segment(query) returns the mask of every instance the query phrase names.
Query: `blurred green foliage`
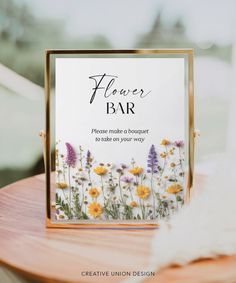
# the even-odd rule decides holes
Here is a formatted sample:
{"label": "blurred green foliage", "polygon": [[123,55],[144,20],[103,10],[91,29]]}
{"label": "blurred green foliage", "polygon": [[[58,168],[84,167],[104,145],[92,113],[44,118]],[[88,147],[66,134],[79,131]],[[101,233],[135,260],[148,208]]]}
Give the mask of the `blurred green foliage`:
{"label": "blurred green foliage", "polygon": [[208,48],[201,48],[196,42],[192,42],[186,35],[185,26],[181,19],[177,19],[171,26],[167,26],[163,23],[162,16],[162,11],[157,13],[156,18],[153,25],[151,30],[147,33],[137,39],[135,46],[137,48],[184,48],[194,48],[195,55],[200,56],[209,56],[216,57],[225,61],[230,62],[231,60],[232,48],[231,44],[220,46],[212,43]]}
{"label": "blurred green foliage", "polygon": [[74,38],[69,37],[64,30],[62,21],[56,20],[43,19],[35,18],[27,6],[23,4],[17,4],[12,0],[0,0],[0,41],[1,45],[0,62],[23,76],[36,83],[43,86],[44,74],[43,70],[44,66],[44,50],[52,48],[59,49],[71,49],[75,48],[80,49],[87,49],[96,47],[98,49],[112,48],[107,39],[99,35],[88,39]]}
{"label": "blurred green foliage", "polygon": [[[26,5],[16,3],[12,0],[0,0],[0,40],[1,44],[0,61],[8,67],[39,85],[43,86],[43,80],[44,50],[52,48],[59,49],[89,49],[93,48],[100,49],[107,49],[112,47],[108,39],[101,35],[85,38],[73,38],[68,35],[64,29],[65,23],[60,20],[55,20],[36,18]],[[231,60],[231,45],[223,46],[218,46],[214,44],[209,48],[205,49],[201,49],[196,43],[192,42],[186,37],[184,25],[180,19],[175,22],[172,26],[168,27],[162,23],[162,11],[157,13],[152,29],[147,33],[138,37],[134,48],[154,48],[171,47],[180,48],[184,47],[194,48],[197,55],[215,56],[227,61]]]}

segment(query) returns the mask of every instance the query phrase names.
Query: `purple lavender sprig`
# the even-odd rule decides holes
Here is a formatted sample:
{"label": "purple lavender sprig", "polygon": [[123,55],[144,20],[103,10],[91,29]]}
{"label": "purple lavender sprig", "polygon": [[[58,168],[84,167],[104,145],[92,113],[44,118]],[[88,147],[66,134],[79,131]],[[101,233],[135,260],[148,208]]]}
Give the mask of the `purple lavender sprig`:
{"label": "purple lavender sprig", "polygon": [[90,151],[88,149],[86,157],[86,165],[90,167],[92,166],[90,166],[92,161],[92,156]]}
{"label": "purple lavender sprig", "polygon": [[147,163],[147,167],[148,167],[147,171],[148,173],[152,173],[153,174],[158,172],[157,167],[158,160],[157,159],[157,153],[155,149],[155,147],[156,146],[152,145],[149,151]]}
{"label": "purple lavender sprig", "polygon": [[76,163],[76,154],[74,149],[70,143],[65,143],[67,151],[66,162],[66,164],[70,167],[75,167]]}

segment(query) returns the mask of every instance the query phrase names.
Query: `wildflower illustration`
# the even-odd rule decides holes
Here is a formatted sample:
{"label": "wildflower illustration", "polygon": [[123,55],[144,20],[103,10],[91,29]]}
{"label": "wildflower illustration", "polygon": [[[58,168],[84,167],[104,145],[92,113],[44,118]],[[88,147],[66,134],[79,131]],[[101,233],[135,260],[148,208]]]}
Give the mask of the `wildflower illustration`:
{"label": "wildflower illustration", "polygon": [[97,218],[101,216],[102,212],[102,208],[100,204],[95,202],[93,202],[89,204],[88,209],[88,214],[94,218]]}
{"label": "wildflower illustration", "polygon": [[69,143],[64,144],[66,145],[67,153],[66,160],[66,164],[70,167],[75,167],[76,163],[76,154],[71,144]]}
{"label": "wildflower illustration", "polygon": [[155,197],[155,193],[153,184],[154,174],[158,173],[157,163],[158,165],[157,157],[157,153],[154,145],[152,145],[149,152],[147,163],[147,173],[149,173],[151,174],[150,181],[150,185],[152,194],[153,204],[153,217],[155,220],[156,202]]}
{"label": "wildflower illustration", "polygon": [[98,221],[119,220],[156,220],[170,217],[173,213],[181,208],[184,203],[184,142],[181,140],[171,141],[165,138],[161,140],[158,147],[153,144],[147,149],[146,166],[141,166],[133,159],[127,164],[100,163],[96,161],[90,149],[83,149],[82,146],[77,147],[68,142],[59,147],[66,149],[61,153],[56,147],[56,219],[61,220],[94,220]]}

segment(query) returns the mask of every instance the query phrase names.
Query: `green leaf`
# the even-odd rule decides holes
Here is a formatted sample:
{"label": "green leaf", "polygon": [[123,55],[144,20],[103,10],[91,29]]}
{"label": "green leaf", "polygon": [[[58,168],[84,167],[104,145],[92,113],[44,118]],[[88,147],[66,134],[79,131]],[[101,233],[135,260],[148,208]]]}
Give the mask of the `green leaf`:
{"label": "green leaf", "polygon": [[86,219],[90,219],[89,218],[86,213],[82,212],[82,218],[88,220]]}

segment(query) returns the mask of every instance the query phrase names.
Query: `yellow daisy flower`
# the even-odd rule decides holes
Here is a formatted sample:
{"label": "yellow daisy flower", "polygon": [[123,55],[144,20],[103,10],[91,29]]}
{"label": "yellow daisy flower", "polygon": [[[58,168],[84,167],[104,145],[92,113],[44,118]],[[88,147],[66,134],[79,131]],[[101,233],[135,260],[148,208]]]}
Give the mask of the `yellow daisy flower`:
{"label": "yellow daisy flower", "polygon": [[96,166],[98,167],[94,168],[94,170],[93,170],[96,174],[101,176],[106,174],[107,173],[107,169],[105,167],[101,166]]}
{"label": "yellow daisy flower", "polygon": [[130,168],[129,173],[130,173],[134,175],[135,176],[140,176],[138,175],[142,174],[143,170],[143,168],[139,167],[135,167],[131,169]]}
{"label": "yellow daisy flower", "polygon": [[102,213],[102,208],[100,204],[95,202],[93,202],[89,204],[88,207],[88,214],[95,218],[99,217]]}
{"label": "yellow daisy flower", "polygon": [[149,196],[150,192],[150,189],[147,187],[142,185],[138,185],[140,186],[137,186],[136,190],[136,194],[139,198],[144,199],[145,199]]}
{"label": "yellow daisy flower", "polygon": [[69,186],[65,183],[63,182],[60,182],[56,183],[56,188],[63,189],[65,189]]}
{"label": "yellow daisy flower", "polygon": [[95,188],[90,188],[88,194],[89,192],[89,195],[93,198],[95,198],[99,196],[99,191]]}
{"label": "yellow daisy flower", "polygon": [[133,208],[134,208],[138,206],[137,202],[133,201],[131,201],[129,205]]}
{"label": "yellow daisy flower", "polygon": [[171,194],[175,194],[179,193],[182,189],[181,185],[179,184],[172,184],[174,185],[170,185],[166,190],[167,193]]}
{"label": "yellow daisy flower", "polygon": [[160,143],[160,145],[166,146],[170,144],[170,141],[166,139],[162,139]]}

